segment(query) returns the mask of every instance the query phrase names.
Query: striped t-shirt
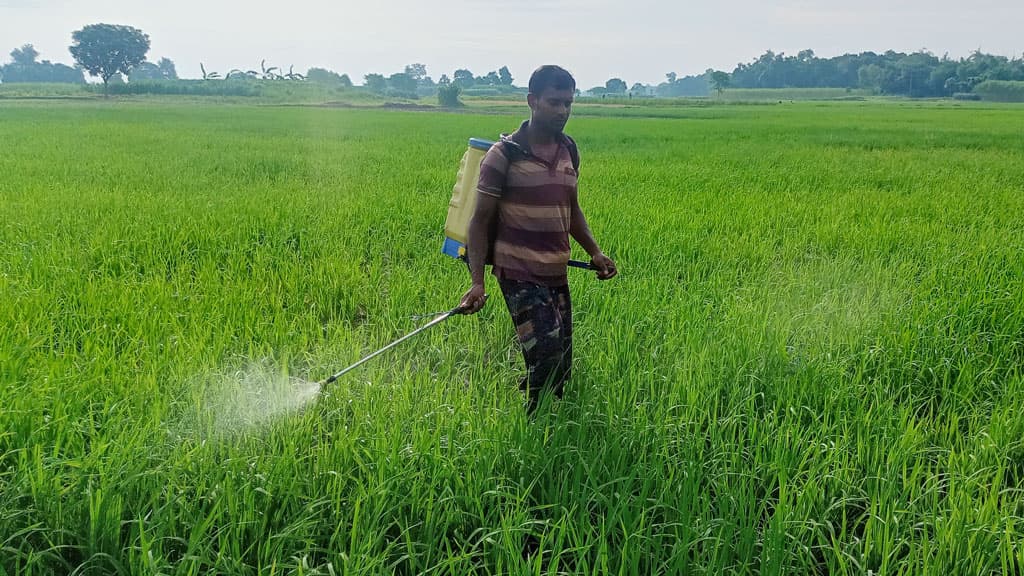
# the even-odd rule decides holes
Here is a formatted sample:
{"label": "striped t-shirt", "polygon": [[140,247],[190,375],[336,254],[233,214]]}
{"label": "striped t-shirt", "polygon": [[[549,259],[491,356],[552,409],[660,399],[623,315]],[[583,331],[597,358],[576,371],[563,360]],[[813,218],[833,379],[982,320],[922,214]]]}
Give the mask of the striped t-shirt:
{"label": "striped t-shirt", "polygon": [[567,284],[567,266],[570,256],[569,237],[572,201],[577,189],[577,173],[569,150],[570,140],[564,135],[560,138],[552,161],[531,154],[526,134],[528,122],[524,122],[517,132],[492,146],[482,161],[477,193],[500,198],[495,228],[492,233],[494,274],[499,278],[532,282],[547,286],[563,286]]}

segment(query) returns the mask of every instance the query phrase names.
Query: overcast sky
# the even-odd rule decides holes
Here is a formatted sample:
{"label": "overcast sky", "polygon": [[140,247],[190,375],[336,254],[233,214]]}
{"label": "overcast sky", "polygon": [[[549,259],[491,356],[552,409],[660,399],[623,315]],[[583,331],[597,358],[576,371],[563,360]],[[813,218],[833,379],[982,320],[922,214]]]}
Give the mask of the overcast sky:
{"label": "overcast sky", "polygon": [[31,42],[41,54],[39,58],[70,64],[71,32],[91,23],[127,24],[142,29],[151,39],[150,61],[166,56],[175,62],[180,77],[199,77],[201,61],[209,71],[225,72],[232,68],[258,69],[261,60],[302,73],[315,65],[348,74],[358,85],[366,73],[400,73],[408,63],[424,63],[433,79],[465,67],[478,76],[507,64],[518,84],[524,86],[531,70],[543,63],[559,63],[574,73],[581,88],[603,85],[606,79],[619,76],[629,84],[663,82],[666,73],[693,74],[712,68],[730,71],[740,62],[749,62],[767,50],[792,54],[808,47],[823,58],[849,52],[894,50],[908,52],[922,49],[959,59],[974,50],[1020,58],[1024,48],[1024,1],[1020,0],[761,0],[691,3],[669,0],[359,0],[310,0],[231,2],[217,0],[0,0],[0,62],[6,63],[11,49]]}

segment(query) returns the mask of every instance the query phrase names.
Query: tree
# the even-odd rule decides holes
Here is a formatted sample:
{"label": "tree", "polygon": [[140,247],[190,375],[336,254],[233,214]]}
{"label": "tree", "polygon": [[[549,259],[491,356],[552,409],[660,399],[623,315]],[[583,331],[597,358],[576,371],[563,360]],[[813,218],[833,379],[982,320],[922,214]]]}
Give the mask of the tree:
{"label": "tree", "polygon": [[717,92],[720,97],[724,90],[730,87],[730,77],[728,73],[723,71],[715,71],[711,70],[709,77],[709,81],[711,88]]}
{"label": "tree", "polygon": [[438,81],[438,85],[441,86],[446,86],[451,84],[452,83],[450,79],[447,75],[448,74],[442,74],[442,75]]}
{"label": "tree", "polygon": [[458,107],[463,105],[459,98],[461,91],[461,87],[455,83],[448,83],[439,86],[438,91],[438,98],[439,104],[445,107]]}
{"label": "tree", "polygon": [[417,83],[423,81],[427,76],[427,70],[425,65],[420,63],[405,65],[404,73],[413,79]]}
{"label": "tree", "polygon": [[346,88],[352,88],[353,84],[350,78],[347,74],[342,74],[339,79],[339,83],[341,87]]}
{"label": "tree", "polygon": [[655,88],[655,95],[663,97],[691,97],[695,96],[700,97],[707,96],[709,92],[708,82],[704,75],[695,76],[691,75],[680,78],[674,74],[669,75],[667,74],[665,78],[673,81],[660,84]]}
{"label": "tree", "polygon": [[499,80],[501,85],[511,86],[513,82],[513,78],[507,66],[502,66],[498,71]]}
{"label": "tree", "polygon": [[619,78],[612,78],[606,82],[605,86],[607,93],[612,94],[622,94],[626,92],[627,88],[626,82]]}
{"label": "tree", "polygon": [[668,72],[670,73],[666,73],[666,78],[668,83],[670,84],[675,82],[677,78],[677,74],[674,72]]}
{"label": "tree", "polygon": [[899,88],[905,87],[907,95],[911,97],[929,96],[928,79],[932,69],[938,64],[938,59],[930,53],[923,51],[904,56],[895,63],[898,74],[893,80],[896,84],[897,90],[903,92]]}
{"label": "tree", "polygon": [[173,80],[178,80],[175,64],[169,59],[165,57],[157,61],[157,65],[161,71],[164,79]]}
{"label": "tree", "polygon": [[474,77],[471,71],[467,69],[458,69],[453,73],[453,77],[452,79],[453,83],[457,84],[464,89],[473,86],[474,82]]}
{"label": "tree", "polygon": [[37,61],[39,53],[31,44],[26,44],[11,51],[12,62],[6,65],[0,65],[0,78],[7,83],[73,83],[84,84],[85,80],[81,70],[62,64],[53,64],[49,60]]}
{"label": "tree", "polygon": [[[207,72],[202,62],[200,62],[200,67],[203,80],[211,80],[217,79],[221,76],[219,73],[214,71],[210,72]],[[256,73],[255,71],[250,71],[255,78]]]}
{"label": "tree", "polygon": [[47,60],[40,62],[34,62],[30,64],[20,64],[12,63],[0,67],[0,75],[5,83],[66,83],[85,84],[85,79],[81,69],[57,63],[52,63]]}
{"label": "tree", "polygon": [[102,24],[88,25],[72,34],[73,44],[69,49],[76,62],[92,75],[101,77],[106,93],[109,80],[117,73],[128,74],[131,69],[144,61],[150,46],[149,37],[140,30],[129,26]]}
{"label": "tree", "polygon": [[392,90],[403,95],[415,94],[417,84],[415,79],[406,73],[395,73],[388,77],[387,82],[388,87]]}
{"label": "tree", "polygon": [[30,65],[35,64],[39,53],[32,44],[25,44],[20,48],[16,48],[10,52],[13,62],[11,63],[18,65]]}
{"label": "tree", "polygon": [[173,62],[166,58],[162,58],[157,64],[148,61],[144,61],[135,66],[129,71],[128,78],[130,82],[141,80],[177,80],[177,74]]}
{"label": "tree", "polygon": [[384,76],[380,74],[372,73],[364,76],[364,86],[373,93],[383,94],[387,88],[387,81]]}
{"label": "tree", "polygon": [[863,88],[869,89],[874,93],[880,92],[882,84],[886,74],[885,70],[881,66],[872,63],[860,66],[858,69],[858,85]]}
{"label": "tree", "polygon": [[143,61],[131,69],[128,76],[129,81],[133,82],[141,80],[159,80],[164,79],[162,70],[155,64],[147,61]]}
{"label": "tree", "polygon": [[308,81],[315,83],[330,85],[340,84],[341,80],[341,76],[330,70],[322,68],[314,67],[307,70],[307,72],[305,76]]}
{"label": "tree", "polygon": [[491,71],[485,76],[476,78],[476,83],[485,85],[490,86],[496,86],[500,84],[500,79],[496,71]]}

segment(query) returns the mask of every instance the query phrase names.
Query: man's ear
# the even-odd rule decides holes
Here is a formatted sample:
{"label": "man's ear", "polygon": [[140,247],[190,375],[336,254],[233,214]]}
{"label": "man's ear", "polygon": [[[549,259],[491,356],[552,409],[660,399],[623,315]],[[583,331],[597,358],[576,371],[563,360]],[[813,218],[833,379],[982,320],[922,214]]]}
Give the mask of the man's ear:
{"label": "man's ear", "polygon": [[528,93],[527,98],[527,103],[531,110],[536,110],[537,96],[532,93]]}

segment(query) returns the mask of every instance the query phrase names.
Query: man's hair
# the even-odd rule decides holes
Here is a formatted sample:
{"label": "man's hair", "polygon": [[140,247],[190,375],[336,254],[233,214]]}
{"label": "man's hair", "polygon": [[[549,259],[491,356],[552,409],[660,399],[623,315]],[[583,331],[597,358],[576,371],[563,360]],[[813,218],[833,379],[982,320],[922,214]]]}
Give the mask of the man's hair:
{"label": "man's hair", "polygon": [[536,69],[532,74],[529,81],[528,88],[530,93],[539,96],[542,92],[548,88],[553,88],[557,90],[565,90],[563,89],[575,90],[576,84],[574,79],[568,71],[556,65],[545,65]]}

